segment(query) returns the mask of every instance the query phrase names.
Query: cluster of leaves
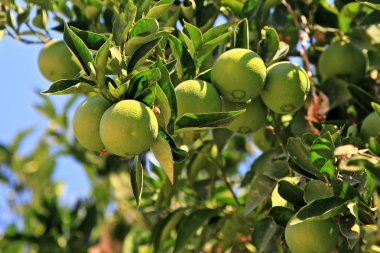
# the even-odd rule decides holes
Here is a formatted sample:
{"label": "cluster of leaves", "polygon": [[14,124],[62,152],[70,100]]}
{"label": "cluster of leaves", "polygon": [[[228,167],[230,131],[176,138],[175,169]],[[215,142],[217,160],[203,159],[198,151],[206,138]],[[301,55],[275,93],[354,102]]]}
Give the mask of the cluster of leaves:
{"label": "cluster of leaves", "polygon": [[[105,210],[111,203],[116,206],[113,217],[120,226],[107,231],[122,247],[114,251],[136,252],[283,252],[287,250],[283,238],[284,227],[292,216],[302,221],[332,218],[337,222],[341,237],[338,246],[340,252],[375,252],[380,240],[377,234],[377,201],[379,189],[380,137],[372,137],[368,146],[360,137],[357,126],[374,109],[380,114],[377,96],[380,43],[376,35],[379,31],[379,7],[377,1],[336,1],[334,6],[325,1],[260,1],[254,0],[198,1],[97,1],[46,1],[28,0],[25,8],[9,0],[0,2],[0,31],[27,43],[34,42],[25,37],[33,35],[43,42],[49,39],[48,17],[52,14],[58,24],[53,30],[62,31],[64,40],[81,64],[83,70],[75,79],[55,81],[43,94],[73,94],[95,92],[114,102],[128,98],[136,99],[152,107],[157,106],[162,110],[158,118],[161,136],[166,140],[162,157],[158,156],[162,169],[145,155],[129,160],[110,155],[103,158],[84,150],[71,138],[66,114],[77,96],[72,97],[62,114],[58,114],[47,97],[42,95],[44,103],[36,107],[55,124],[45,132],[40,145],[30,154],[23,156],[16,152],[20,142],[29,132],[21,133],[13,144],[1,146],[1,166],[17,177],[17,183],[11,183],[9,175],[2,175],[2,179],[20,194],[24,191],[32,191],[34,197],[27,203],[16,204],[25,224],[21,232],[12,225],[8,227],[0,243],[5,252],[19,252],[27,245],[32,252],[85,252],[91,245],[102,242],[102,231],[111,221]],[[242,112],[232,112],[200,115],[186,114],[177,120],[174,87],[181,81],[198,78],[210,81],[210,59],[232,47],[249,48],[258,52],[267,66],[283,58],[292,56],[301,61],[312,75],[313,93],[306,106],[291,117],[271,114],[266,125],[275,133],[279,145],[255,158],[249,170],[245,169],[252,156],[252,139],[247,136],[234,135],[223,127]],[[350,37],[351,41],[368,51],[370,76],[357,85],[342,79],[330,79],[321,84],[314,68],[323,47],[329,44],[335,35]],[[69,155],[85,168],[92,185],[91,198],[87,201],[79,201],[75,208],[67,208],[57,202],[59,184],[50,181],[56,158]],[[197,139],[186,151],[178,147],[182,142],[180,132],[187,127],[197,131]],[[213,27],[213,23],[219,15],[225,16],[229,22]],[[170,111],[165,111],[160,105],[169,104]],[[170,119],[167,123],[162,115],[168,114]],[[177,23],[182,26],[181,31],[176,28]],[[31,24],[29,18],[36,12]]]}

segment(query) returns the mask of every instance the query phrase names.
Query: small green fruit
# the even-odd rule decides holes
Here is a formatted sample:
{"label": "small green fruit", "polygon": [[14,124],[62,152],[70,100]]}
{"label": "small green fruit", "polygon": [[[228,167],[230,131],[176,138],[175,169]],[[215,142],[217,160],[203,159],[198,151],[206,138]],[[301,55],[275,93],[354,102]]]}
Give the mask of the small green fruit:
{"label": "small green fruit", "polygon": [[366,73],[367,67],[367,61],[366,57],[362,51],[349,42],[345,41],[336,41],[331,44],[328,48],[323,51],[318,61],[318,69],[323,81],[324,81],[331,77],[338,77],[348,81],[356,83],[363,79]]}
{"label": "small green fruit", "polygon": [[224,111],[235,111],[245,109],[246,111],[227,126],[228,129],[234,132],[242,134],[246,134],[254,132],[261,128],[265,125],[267,113],[267,107],[263,103],[260,97],[252,100],[246,103],[235,103],[223,100]]}
{"label": "small green fruit", "polygon": [[362,125],[360,130],[360,134],[363,140],[367,142],[368,142],[369,138],[373,136],[374,137],[378,134],[380,133],[380,117],[376,112],[372,112],[363,120]]}
{"label": "small green fruit", "polygon": [[144,104],[135,100],[122,100],[109,108],[103,115],[100,122],[100,136],[107,150],[117,155],[124,157],[128,157],[138,155],[148,150],[156,140],[158,133],[158,125],[157,120],[152,110]]}
{"label": "small green fruit", "polygon": [[218,57],[213,66],[211,72],[211,76],[212,82],[216,87],[224,98],[232,102],[245,102],[258,96],[264,87],[264,82],[266,75],[266,67],[259,55],[252,51],[247,49],[236,48],[225,52]]}
{"label": "small green fruit", "polygon": [[79,105],[74,114],[73,121],[73,131],[76,138],[81,145],[87,149],[93,151],[99,151],[105,147],[100,139],[99,126],[102,116],[107,109],[112,105],[111,102],[100,96],[93,96],[86,99]]}
{"label": "small green fruit", "polygon": [[287,225],[285,229],[285,239],[288,246],[292,253],[331,253],[334,249],[338,242],[338,230],[336,225],[331,219],[312,221],[307,221],[299,223],[294,224],[294,219],[291,219]]}
{"label": "small green fruit", "polygon": [[38,61],[39,68],[43,76],[50,81],[54,82],[63,79],[72,79],[80,72],[81,68],[78,62],[75,57],[66,45],[64,41],[60,41],[52,40],[45,45],[42,49],[39,54]]}
{"label": "small green fruit", "polygon": [[191,113],[198,114],[205,113],[220,112],[222,107],[221,99],[216,89],[212,84],[202,80],[189,80],[181,83],[175,88],[176,100],[177,98],[178,118],[179,118],[186,113]]}
{"label": "small green fruit", "polygon": [[304,104],[308,95],[310,88],[310,82],[306,71],[301,67],[293,63],[285,61],[276,63],[270,66],[268,70],[265,86],[261,94],[263,101],[270,110],[280,114],[289,114],[294,112],[301,108]]}

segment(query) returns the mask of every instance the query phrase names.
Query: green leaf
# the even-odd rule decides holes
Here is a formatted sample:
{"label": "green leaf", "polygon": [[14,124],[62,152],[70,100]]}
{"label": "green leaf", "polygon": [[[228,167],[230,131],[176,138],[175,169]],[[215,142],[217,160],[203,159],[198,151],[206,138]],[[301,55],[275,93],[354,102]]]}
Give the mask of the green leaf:
{"label": "green leaf", "polygon": [[372,102],[371,103],[371,104],[374,110],[377,114],[380,118],[380,105],[378,103]]}
{"label": "green leaf", "polygon": [[179,148],[178,148],[176,144],[172,138],[164,129],[160,127],[159,130],[159,134],[166,139],[166,140],[169,144],[171,148],[173,157],[175,162],[180,162],[184,160],[188,157],[188,153],[185,151]]}
{"label": "green leaf", "polygon": [[275,153],[271,152],[265,152],[255,159],[251,166],[249,170],[244,177],[241,183],[242,187],[247,185],[251,182],[255,175],[259,175],[268,169],[269,165],[270,165],[272,160],[275,156]]}
{"label": "green leaf", "polygon": [[334,196],[333,189],[326,184],[326,183],[319,180],[310,180],[305,186],[304,192],[304,196],[303,197],[306,203],[309,203],[315,200],[320,199],[328,198]]}
{"label": "green leaf", "polygon": [[378,0],[374,0],[370,1],[357,1],[359,2],[370,7],[379,11],[380,11],[380,1]]}
{"label": "green leaf", "polygon": [[287,55],[289,50],[289,45],[282,41],[281,42],[280,40],[278,49],[277,51],[273,57],[272,61],[271,63],[275,62],[279,60]]}
{"label": "green leaf", "polygon": [[346,238],[352,240],[358,240],[360,237],[360,224],[358,224],[358,222],[355,216],[351,214],[347,214],[349,215],[341,216],[339,218],[338,223],[338,227],[342,235]]}
{"label": "green leaf", "polygon": [[183,45],[179,39],[172,35],[170,35],[169,38],[169,44],[174,57],[177,61],[176,67],[177,73],[179,80],[187,80],[191,79],[195,77],[196,70],[196,66],[194,61],[189,53]]}
{"label": "green leaf", "polygon": [[303,221],[320,220],[331,218],[340,214],[348,208],[346,206],[347,202],[345,200],[337,197],[328,198],[316,200],[308,204],[299,210],[296,215],[296,219],[291,221],[293,225]]}
{"label": "green leaf", "polygon": [[127,66],[127,72],[130,73],[134,70],[136,70],[144,64],[154,49],[158,44],[160,42],[161,38],[157,38],[150,41],[146,43],[134,52],[134,53],[130,59]]}
{"label": "green leaf", "polygon": [[286,148],[290,156],[294,162],[304,170],[309,173],[324,181],[325,179],[323,175],[312,163],[310,159],[310,153],[299,137],[292,137],[290,138],[289,138],[287,143]]}
{"label": "green leaf", "polygon": [[169,144],[164,137],[163,137],[159,134],[157,139],[153,145],[152,144],[151,149],[158,162],[160,163],[164,170],[172,185],[174,182],[174,162],[172,153],[171,148]]}
{"label": "green leaf", "polygon": [[379,10],[374,10],[364,18],[364,19],[361,23],[362,26],[368,26],[380,23],[380,14]]}
{"label": "green leaf", "polygon": [[245,213],[248,214],[250,213],[257,207],[267,199],[268,199],[270,195],[273,191],[278,181],[264,174],[261,174],[254,178],[251,183],[251,187],[247,195],[246,200],[245,209]]}
{"label": "green leaf", "polygon": [[81,93],[87,93],[96,91],[96,88],[93,86],[80,80],[72,80],[65,79],[54,82],[47,90],[40,93],[47,95],[49,94],[54,95],[68,94]]}
{"label": "green leaf", "polygon": [[276,206],[272,208],[269,213],[269,216],[271,216],[277,224],[281,226],[286,227],[286,226],[288,222],[295,213],[296,212],[287,207],[277,206]]}
{"label": "green leaf", "polygon": [[169,72],[160,57],[158,57],[156,61],[151,67],[153,68],[157,68],[160,70],[161,74],[161,79],[157,81],[159,85],[167,97],[171,110],[171,116],[170,123],[168,124],[174,123],[175,120],[177,116],[177,105],[174,87],[171,81]]}
{"label": "green leaf", "polygon": [[278,192],[280,196],[289,202],[297,206],[303,206],[305,203],[303,199],[304,191],[289,180],[283,179],[278,182]]}
{"label": "green leaf", "polygon": [[177,225],[184,215],[186,209],[182,208],[174,211],[167,216],[163,219],[158,222],[153,229],[152,234],[152,241],[155,253],[159,253],[162,243],[163,243],[168,240],[170,234]]}
{"label": "green leaf", "polygon": [[351,29],[351,24],[355,18],[360,12],[363,6],[360,3],[356,2],[352,2],[345,5],[340,12],[338,17],[339,22],[339,26],[341,30],[345,33],[349,32]]}
{"label": "green leaf", "polygon": [[215,48],[219,46],[221,42],[230,37],[233,33],[233,31],[229,31],[203,44],[199,51],[198,56],[196,60],[198,65],[201,65],[204,60],[213,52]]}
{"label": "green leaf", "polygon": [[166,129],[170,121],[171,117],[171,109],[169,101],[167,96],[158,84],[156,84],[155,86],[156,91],[154,103],[154,106],[158,107],[160,111],[160,113],[156,115],[159,125],[165,129]]}
{"label": "green leaf", "polygon": [[146,36],[146,34],[152,34],[158,32],[159,26],[158,22],[156,19],[152,18],[142,18],[135,23],[129,34],[130,38],[132,38],[136,36],[142,36],[140,35]]}
{"label": "green leaf", "polygon": [[126,12],[123,12],[118,15],[115,20],[113,24],[113,27],[112,32],[115,43],[119,46],[126,42],[127,37],[131,27],[134,21],[136,16],[137,8],[134,4],[133,1],[129,0],[126,7]]}
{"label": "green leaf", "polygon": [[331,178],[335,177],[334,153],[335,147],[330,132],[326,132],[326,133],[317,138],[314,142],[311,147],[310,154],[311,161],[314,166],[321,172],[327,175]]}
{"label": "green leaf", "polygon": [[266,252],[266,249],[269,243],[277,231],[278,230],[278,226],[277,225],[271,217],[267,217],[259,221],[254,224],[254,230],[252,234],[252,243],[256,248],[258,251],[256,252]]}
{"label": "green leaf", "polygon": [[235,31],[235,35],[234,44],[235,48],[244,48],[249,49],[249,28],[248,21],[247,19],[243,19],[237,26],[236,30]]}
{"label": "green leaf", "polygon": [[181,129],[186,130],[203,130],[207,129],[214,128],[224,127],[231,123],[234,119],[240,115],[245,112],[245,108],[244,110],[225,112],[206,113],[202,114],[198,114],[186,113],[182,116],[178,120],[175,124],[175,131],[180,131]]}
{"label": "green leaf", "polygon": [[109,99],[112,100],[112,99],[109,95],[108,89],[107,87],[106,80],[107,62],[110,49],[110,44],[112,39],[112,35],[102,46],[101,46],[96,55],[95,60],[96,78],[98,87],[104,96]]}
{"label": "green leaf", "polygon": [[125,46],[125,54],[128,56],[132,56],[134,52],[146,43],[154,39],[169,37],[169,31],[161,31],[156,33],[150,34],[143,34],[129,38],[126,43]]}
{"label": "green leaf", "polygon": [[161,77],[161,73],[159,69],[155,68],[156,69],[149,69],[143,70],[134,75],[130,81],[130,83],[128,89],[126,93],[126,97],[131,98],[136,98],[142,91],[155,84]]}
{"label": "green leaf", "polygon": [[139,207],[142,193],[143,185],[143,167],[141,163],[141,160],[139,156],[136,156],[134,160],[134,165],[131,170],[131,183],[134,196],[136,201],[137,207]]}
{"label": "green leaf", "polygon": [[155,4],[152,8],[151,7],[146,15],[147,18],[158,18],[166,12],[173,4],[174,0],[160,0],[159,2]]}
{"label": "green leaf", "polygon": [[91,69],[89,65],[89,63],[94,63],[94,60],[91,54],[91,53],[84,42],[82,41],[80,37],[73,32],[69,26],[65,23],[64,27],[65,27],[63,35],[64,39],[65,42],[70,49],[74,54],[81,64],[87,75],[90,75],[91,71]]}
{"label": "green leaf", "polygon": [[158,83],[153,83],[153,84],[141,91],[140,93],[136,94],[136,98],[135,99],[144,103],[149,107],[152,107],[155,100],[156,94],[156,89],[160,87],[156,84]]}
{"label": "green leaf", "polygon": [[184,22],[184,27],[189,35],[192,42],[194,46],[195,52],[197,52],[203,43],[203,39],[202,32],[195,26],[185,21]]}
{"label": "green leaf", "polygon": [[224,34],[227,32],[231,32],[233,31],[228,31],[230,27],[237,24],[236,22],[226,22],[228,23],[221,24],[217,26],[215,26],[211,28],[206,32],[203,35],[203,39],[204,43],[206,43],[215,39],[223,34]]}
{"label": "green leaf", "polygon": [[189,240],[191,240],[194,235],[199,228],[204,226],[207,221],[218,214],[218,211],[214,209],[202,209],[192,212],[191,214],[184,218],[179,227],[177,231],[177,237],[175,245],[174,252],[183,252],[184,247],[185,247]]}
{"label": "green leaf", "polygon": [[108,35],[100,34],[88,31],[83,30],[73,27],[71,27],[72,31],[84,42],[89,49],[94,50],[99,50],[102,45],[108,40],[110,36]]}
{"label": "green leaf", "polygon": [[279,48],[279,38],[277,32],[274,28],[266,26],[261,30],[261,39],[258,43],[258,47],[257,52],[267,65],[272,61],[277,52]]}

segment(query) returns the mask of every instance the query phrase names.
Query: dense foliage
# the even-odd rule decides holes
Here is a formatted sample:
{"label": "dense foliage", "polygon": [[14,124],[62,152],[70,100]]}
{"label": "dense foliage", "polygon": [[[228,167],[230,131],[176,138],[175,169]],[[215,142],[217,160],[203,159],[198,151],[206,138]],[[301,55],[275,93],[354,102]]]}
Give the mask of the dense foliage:
{"label": "dense foliage", "polygon": [[[10,225],[0,237],[0,252],[121,252],[125,253],[172,252],[272,252],[304,253],[309,252],[380,252],[380,241],[378,224],[380,183],[380,1],[236,0],[203,1],[199,0],[139,0],[135,1],[109,0],[0,0],[0,37],[8,36],[27,44],[46,43],[38,61],[42,74],[53,83],[41,95],[41,103],[35,107],[51,122],[32,153],[21,155],[18,151],[31,129],[20,132],[13,142],[0,144],[0,182],[14,189],[15,199],[10,199],[9,204],[22,218],[22,226]],[[72,206],[66,206],[59,202],[61,185],[51,179],[58,157],[69,157],[77,161],[86,171],[92,188],[88,198],[79,200]],[[67,117],[75,102],[93,99],[104,99],[86,108],[84,103],[74,120]],[[239,57],[222,55],[238,49],[242,52],[250,51],[249,61],[256,62],[246,70]],[[52,95],[65,95],[70,98],[64,108],[54,109]],[[208,86],[208,93],[191,97],[199,86]],[[62,42],[52,42],[52,30],[62,33]],[[16,201],[17,196],[31,195],[27,201]],[[223,62],[237,65],[237,69],[222,67]],[[136,110],[144,111],[138,120],[133,117]],[[260,88],[253,90],[248,86],[253,83],[260,83]],[[123,123],[131,125],[128,131],[121,132]],[[125,106],[122,112],[108,110]],[[96,106],[100,106],[95,114],[88,113]],[[230,79],[238,84],[222,84]],[[238,85],[244,93],[234,92]],[[111,212],[108,208],[111,204],[116,206]],[[76,138],[72,135],[73,121]],[[138,108],[126,113],[127,108]],[[191,88],[182,88],[184,82]]]}

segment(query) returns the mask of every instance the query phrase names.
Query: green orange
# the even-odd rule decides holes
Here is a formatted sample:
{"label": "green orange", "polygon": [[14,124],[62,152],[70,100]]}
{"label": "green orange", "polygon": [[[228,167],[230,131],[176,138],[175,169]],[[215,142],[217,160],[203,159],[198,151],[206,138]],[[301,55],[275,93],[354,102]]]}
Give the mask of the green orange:
{"label": "green orange", "polygon": [[73,131],[76,138],[81,145],[87,149],[93,151],[99,151],[104,148],[104,146],[100,138],[99,125],[104,112],[111,106],[111,102],[100,96],[93,96],[86,99],[79,105],[74,114],[73,121]]}
{"label": "green orange", "polygon": [[331,219],[310,221],[306,221],[299,223],[294,223],[294,218],[292,218],[285,228],[285,239],[288,246],[292,253],[332,253],[336,246],[338,242],[338,230],[336,225]]}
{"label": "green orange", "polygon": [[360,134],[364,141],[368,141],[370,137],[374,137],[378,134],[380,133],[380,117],[376,112],[372,112],[363,120],[362,125],[360,129]]}
{"label": "green orange", "polygon": [[318,69],[323,81],[324,81],[331,77],[338,77],[343,79],[347,81],[356,83],[363,79],[366,73],[367,67],[367,60],[365,54],[358,48],[351,43],[347,41],[342,40],[334,42],[328,47],[323,51],[318,61]]}
{"label": "green orange", "polygon": [[123,157],[128,157],[141,154],[149,149],[157,138],[158,132],[158,125],[157,120],[152,110],[144,104],[135,100],[122,100],[109,108],[103,115],[100,122],[100,137],[106,148],[110,152]]}
{"label": "green orange", "polygon": [[45,44],[39,54],[38,61],[38,65],[41,72],[44,77],[50,81],[54,82],[63,79],[72,79],[80,72],[81,68],[78,62],[73,54],[66,45],[64,41],[53,40]]}
{"label": "green orange", "polygon": [[175,88],[175,92],[177,101],[178,114],[178,118],[187,113],[191,113],[198,114],[205,113],[220,112],[222,108],[222,104],[221,99],[216,89],[211,83],[201,80],[188,80],[181,83]]}
{"label": "green orange", "polygon": [[268,108],[273,111],[280,114],[287,114],[295,112],[303,106],[309,93],[310,87],[310,81],[306,72],[303,68],[293,63],[286,61],[273,64],[268,69],[265,86],[261,93],[261,97]]}
{"label": "green orange", "polygon": [[239,48],[235,48],[225,52],[218,57],[213,66],[211,72],[211,76],[212,82],[226,100],[233,102],[245,102],[258,96],[264,87],[264,82],[266,75],[266,68],[264,63],[260,56],[251,50]]}

